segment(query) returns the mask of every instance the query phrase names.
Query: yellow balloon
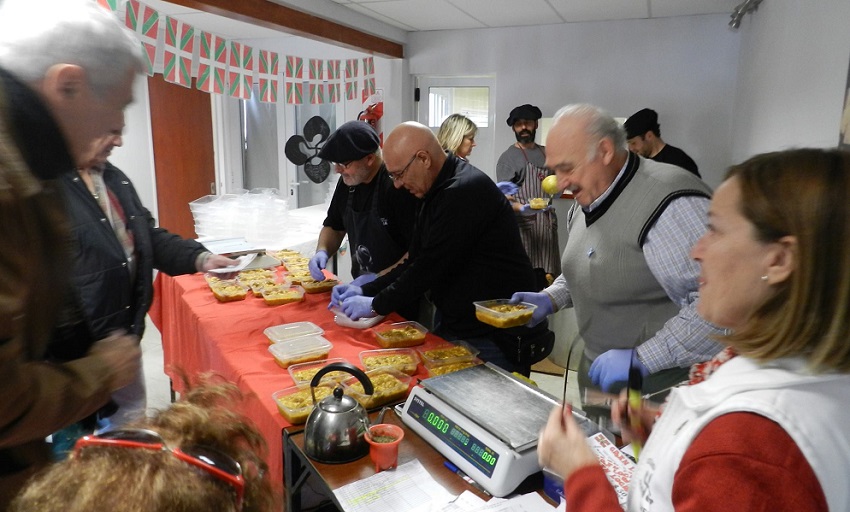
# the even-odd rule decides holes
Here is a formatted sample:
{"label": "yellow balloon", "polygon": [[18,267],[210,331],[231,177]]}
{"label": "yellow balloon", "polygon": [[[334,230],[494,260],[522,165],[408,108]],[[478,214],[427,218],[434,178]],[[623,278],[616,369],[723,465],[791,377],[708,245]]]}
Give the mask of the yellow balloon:
{"label": "yellow balloon", "polygon": [[557,180],[557,177],[554,175],[550,175],[543,179],[542,184],[542,188],[545,193],[552,195],[557,194],[559,191]]}

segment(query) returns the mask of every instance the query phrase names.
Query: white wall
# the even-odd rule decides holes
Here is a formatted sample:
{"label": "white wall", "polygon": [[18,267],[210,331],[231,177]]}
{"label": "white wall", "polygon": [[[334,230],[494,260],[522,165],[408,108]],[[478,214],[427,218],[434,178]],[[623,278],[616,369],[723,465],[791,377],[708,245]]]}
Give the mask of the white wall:
{"label": "white wall", "polygon": [[757,12],[747,16],[741,25],[742,45],[734,125],[733,160],[739,162],[756,153],[792,147],[814,146],[819,147],[837,146],[839,129],[850,60],[850,3],[846,0],[820,0],[816,2],[801,2],[797,0],[771,0],[763,3]]}
{"label": "white wall", "polygon": [[589,102],[605,108],[614,116],[626,117],[646,106],[659,111],[662,136],[668,143],[682,148],[696,160],[706,181],[713,186],[719,182],[724,170],[731,162],[731,137],[739,55],[740,34],[727,28],[728,15],[703,15],[672,18],[576,23],[530,27],[422,32],[410,34],[407,55],[411,74],[462,75],[496,75],[496,157],[515,140],[505,121],[510,110],[519,104],[530,103],[540,106],[545,116],[550,116],[563,105],[575,102]]}

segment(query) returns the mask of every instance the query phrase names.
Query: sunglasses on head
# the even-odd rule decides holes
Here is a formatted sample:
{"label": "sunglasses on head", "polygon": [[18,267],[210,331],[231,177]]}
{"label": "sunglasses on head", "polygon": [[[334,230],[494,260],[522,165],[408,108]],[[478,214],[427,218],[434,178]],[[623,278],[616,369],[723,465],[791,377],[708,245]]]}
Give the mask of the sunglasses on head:
{"label": "sunglasses on head", "polygon": [[226,483],[232,487],[236,495],[236,510],[241,512],[243,500],[245,484],[240,464],[231,457],[217,450],[202,446],[189,446],[177,448],[171,448],[166,445],[164,439],[156,432],[144,429],[119,429],[105,432],[99,435],[84,436],[76,442],[74,452],[77,458],[83,449],[94,446],[106,447],[131,448],[167,451],[180,460],[204,471],[217,479]]}

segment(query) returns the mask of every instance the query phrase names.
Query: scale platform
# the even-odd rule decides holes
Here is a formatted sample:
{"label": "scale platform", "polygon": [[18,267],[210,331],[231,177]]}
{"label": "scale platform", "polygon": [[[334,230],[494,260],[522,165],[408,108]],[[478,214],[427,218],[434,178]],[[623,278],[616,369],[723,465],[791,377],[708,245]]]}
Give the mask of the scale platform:
{"label": "scale platform", "polygon": [[[538,461],[536,448],[540,432],[545,425],[552,409],[560,404],[560,400],[516,378],[502,369],[487,363],[444,375],[423,380],[411,392],[401,411],[402,421],[421,436],[448,459],[494,496],[500,497],[509,494],[527,477],[541,470]],[[588,420],[577,415],[576,420]]]}

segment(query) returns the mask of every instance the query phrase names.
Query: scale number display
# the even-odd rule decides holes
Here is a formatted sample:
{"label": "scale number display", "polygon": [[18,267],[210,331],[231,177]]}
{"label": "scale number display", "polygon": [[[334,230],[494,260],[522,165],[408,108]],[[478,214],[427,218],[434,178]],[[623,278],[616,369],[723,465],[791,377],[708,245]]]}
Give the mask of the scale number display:
{"label": "scale number display", "polygon": [[466,459],[488,477],[492,477],[498,459],[500,455],[485,444],[428,403],[419,396],[414,396],[407,413],[435,435],[440,440]]}

